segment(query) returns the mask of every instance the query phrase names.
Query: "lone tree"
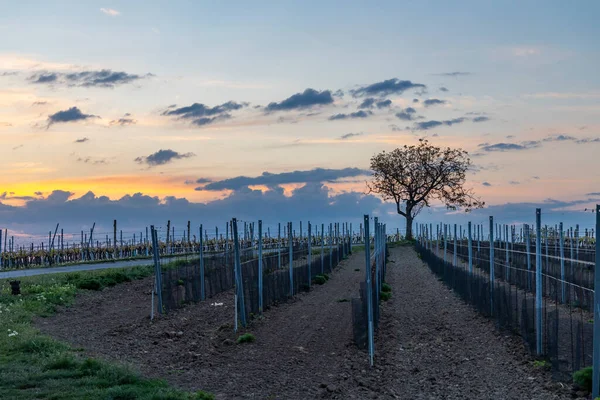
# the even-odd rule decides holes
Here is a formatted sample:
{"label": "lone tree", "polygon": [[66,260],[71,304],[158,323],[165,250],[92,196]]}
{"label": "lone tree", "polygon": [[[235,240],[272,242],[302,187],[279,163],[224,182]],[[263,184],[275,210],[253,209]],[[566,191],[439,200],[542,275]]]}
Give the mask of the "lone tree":
{"label": "lone tree", "polygon": [[474,209],[483,207],[485,203],[475,196],[471,189],[465,189],[466,172],[472,164],[467,152],[461,149],[442,148],[432,145],[425,139],[420,139],[418,145],[404,146],[387,153],[385,151],[376,155],[371,158],[371,169],[373,173],[373,180],[367,184],[370,193],[380,194],[384,200],[394,200],[397,207],[397,213],[406,218],[406,238],[413,239],[412,226],[413,220],[423,208],[435,200],[442,202],[448,209],[455,210],[460,208],[468,212]]}

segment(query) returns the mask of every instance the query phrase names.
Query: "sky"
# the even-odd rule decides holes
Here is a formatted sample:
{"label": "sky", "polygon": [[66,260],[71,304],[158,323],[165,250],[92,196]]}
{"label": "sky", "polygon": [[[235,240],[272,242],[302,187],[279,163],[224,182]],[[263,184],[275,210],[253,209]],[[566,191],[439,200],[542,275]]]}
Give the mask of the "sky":
{"label": "sky", "polygon": [[545,223],[563,222],[593,229],[595,217],[589,211],[600,199],[600,49],[597,1],[562,2],[556,1],[406,1],[358,2],[275,1],[255,2],[231,1],[23,1],[3,3],[0,21],[0,154],[3,166],[0,176],[0,226],[21,237],[50,231],[57,223],[73,234],[97,224],[98,232],[108,231],[114,218],[129,233],[152,224],[162,227],[170,218],[178,228],[191,219],[193,225],[220,226],[233,217],[249,221],[262,219],[273,228],[282,221],[360,221],[365,213],[386,222],[390,230],[405,225],[393,206],[366,192],[371,156],[426,138],[436,146],[462,148],[470,153],[474,166],[466,181],[486,203],[486,208],[469,214],[452,213],[437,205],[423,211],[417,222],[487,222],[490,214],[503,223],[531,223],[539,206]]}

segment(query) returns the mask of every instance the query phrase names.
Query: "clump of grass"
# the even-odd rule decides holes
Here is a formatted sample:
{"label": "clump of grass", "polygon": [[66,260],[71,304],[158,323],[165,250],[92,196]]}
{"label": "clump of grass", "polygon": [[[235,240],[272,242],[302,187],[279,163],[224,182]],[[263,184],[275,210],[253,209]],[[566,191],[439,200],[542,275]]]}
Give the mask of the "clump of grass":
{"label": "clump of grass", "polygon": [[321,285],[325,284],[327,280],[324,276],[319,274],[318,276],[317,274],[313,280],[313,283]]}
{"label": "clump of grass", "polygon": [[380,294],[380,299],[383,301],[388,301],[391,297],[392,296],[391,292],[387,292],[381,291]]}
{"label": "clump of grass", "polygon": [[341,299],[337,299],[337,302],[341,303],[345,302],[349,302],[349,300],[345,298],[339,298]]}
{"label": "clump of grass", "polygon": [[549,369],[551,366],[551,364],[546,360],[536,360],[533,362],[533,366],[536,368],[545,369]]}
{"label": "clump of grass", "polygon": [[385,283],[383,283],[382,286],[382,292],[391,292],[392,290],[391,286],[389,284]]}
{"label": "clump of grass", "polygon": [[573,374],[573,382],[579,387],[588,391],[592,391],[592,384],[593,370],[591,366],[590,367],[586,367],[578,371]]}
{"label": "clump of grass", "polygon": [[246,333],[238,337],[236,342],[239,344],[246,343],[250,343],[255,341],[255,337],[253,334],[249,333]]}
{"label": "clump of grass", "polygon": [[354,269],[355,272],[359,272],[360,270],[360,268],[358,268]]}
{"label": "clump of grass", "polygon": [[195,396],[194,400],[214,400],[215,398],[216,397],[212,394],[207,392],[201,391],[200,391],[196,393]]}

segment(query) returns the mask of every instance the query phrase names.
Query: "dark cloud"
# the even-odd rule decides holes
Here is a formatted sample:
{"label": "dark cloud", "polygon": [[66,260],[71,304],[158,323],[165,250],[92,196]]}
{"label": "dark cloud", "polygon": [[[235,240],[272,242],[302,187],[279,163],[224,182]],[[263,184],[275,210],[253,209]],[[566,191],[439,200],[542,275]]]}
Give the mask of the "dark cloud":
{"label": "dark cloud", "polygon": [[374,105],[376,101],[376,99],[371,97],[367,98],[365,98],[362,103],[358,106],[359,109],[372,108]]}
{"label": "dark cloud", "polygon": [[485,143],[478,146],[482,149],[481,150],[489,152],[496,151],[502,152],[506,151],[521,150],[525,150],[540,147],[543,143],[554,142],[572,142],[578,144],[585,144],[595,142],[600,142],[600,138],[594,138],[578,139],[575,137],[568,135],[561,134],[557,135],[549,136],[541,140],[529,141],[523,141],[519,143],[499,143],[493,144]]}
{"label": "dark cloud", "polygon": [[333,96],[336,97],[343,97],[344,95],[344,91],[340,89],[339,89],[333,93]]}
{"label": "dark cloud", "polygon": [[401,94],[405,91],[411,89],[425,89],[426,87],[424,84],[414,83],[408,80],[400,80],[396,78],[386,80],[362,87],[351,92],[354,97],[367,96],[383,96],[395,94]]}
{"label": "dark cloud", "polygon": [[195,184],[204,184],[213,182],[213,180],[212,179],[204,178],[199,178],[193,182],[197,183]]}
{"label": "dark cloud", "polygon": [[470,72],[463,72],[458,71],[454,72],[450,72],[434,74],[440,76],[456,77],[461,76],[465,76],[472,75],[472,73]]}
{"label": "dark cloud", "polygon": [[36,191],[34,194],[37,196],[42,196],[43,194],[44,193],[40,191]]}
{"label": "dark cloud", "polygon": [[357,118],[366,118],[371,115],[373,115],[371,111],[366,112],[363,110],[355,112],[348,114],[341,114],[343,113],[333,115],[328,118],[330,120],[354,119]]}
{"label": "dark cloud", "polygon": [[420,100],[416,98],[413,98],[413,103],[419,103]]}
{"label": "dark cloud", "polygon": [[473,117],[473,122],[485,122],[490,120],[491,119],[485,116],[479,116],[474,118]]}
{"label": "dark cloud", "polygon": [[488,182],[483,182],[482,185],[488,187],[493,186]]}
{"label": "dark cloud", "polygon": [[247,103],[238,103],[233,101],[229,101],[220,105],[210,107],[200,103],[194,103],[189,106],[174,109],[175,105],[169,106],[167,111],[165,111],[160,115],[177,117],[179,119],[190,120],[194,125],[201,126],[210,124],[220,120],[225,120],[231,118],[230,112],[233,111],[238,110],[248,105]]}
{"label": "dark cloud", "polygon": [[[122,117],[124,118],[118,118],[120,119],[110,121],[109,125],[113,126],[116,125],[120,126],[133,125],[137,123],[137,120],[136,120],[132,118]],[[128,115],[130,114],[125,114]]]}
{"label": "dark cloud", "polygon": [[397,118],[401,119],[402,120],[408,120],[406,121],[412,120],[416,111],[414,108],[410,107],[407,108],[395,114]]}
{"label": "dark cloud", "polygon": [[511,180],[510,182],[509,180],[509,184],[514,185],[519,185],[520,183],[519,181],[515,181]]}
{"label": "dark cloud", "polygon": [[592,193],[587,193],[586,196],[600,196],[600,192],[590,192]]}
{"label": "dark cloud", "polygon": [[532,179],[538,180],[541,178],[538,176],[533,176]]}
{"label": "dark cloud", "polygon": [[210,190],[214,191],[227,190],[236,190],[253,185],[264,185],[269,186],[293,183],[324,182],[330,182],[341,178],[361,176],[370,174],[369,170],[364,170],[356,168],[334,169],[329,169],[317,168],[312,170],[298,171],[279,173],[275,174],[267,172],[263,172],[263,174],[257,177],[252,177],[240,176],[210,183],[206,186],[197,188],[196,190]]}
{"label": "dark cloud", "polygon": [[592,143],[596,143],[600,142],[600,138],[584,138],[582,139],[578,139],[576,142],[576,143],[581,144]]}
{"label": "dark cloud", "polygon": [[392,102],[391,100],[387,99],[385,100],[383,100],[376,103],[377,108],[379,109],[383,108],[387,108],[391,106]]}
{"label": "dark cloud", "polygon": [[396,132],[403,131],[403,129],[397,125],[393,124],[391,124],[390,126],[389,124],[389,128],[393,131]]}
{"label": "dark cloud", "polygon": [[64,123],[82,121],[99,117],[94,115],[82,113],[78,107],[72,107],[67,110],[59,111],[55,113],[48,116],[47,125],[49,127],[54,124],[60,123]]}
{"label": "dark cloud", "polygon": [[349,133],[342,135],[339,139],[341,140],[345,140],[354,137],[363,135],[363,133],[361,132],[359,133]]}
{"label": "dark cloud", "polygon": [[327,90],[323,91],[318,91],[308,87],[303,93],[297,93],[278,103],[276,102],[272,102],[267,105],[265,109],[267,112],[284,111],[309,108],[314,106],[318,106],[332,104],[334,101],[331,91]]}
{"label": "dark cloud", "polygon": [[141,164],[146,164],[151,167],[153,166],[157,166],[166,164],[178,159],[189,158],[195,156],[195,154],[190,152],[188,153],[179,153],[170,149],[164,150],[162,149],[148,156],[142,157],[137,157],[134,161]]}
{"label": "dark cloud", "polygon": [[77,139],[73,142],[75,143],[84,143],[89,141],[90,139],[86,137],[79,139]]}
{"label": "dark cloud", "polygon": [[422,102],[426,107],[437,105],[447,104],[445,100],[435,99],[428,99]]}
{"label": "dark cloud", "polygon": [[80,157],[76,159],[77,162],[94,165],[104,165],[108,164],[108,160],[103,158],[99,159],[94,159],[90,157]]}
{"label": "dark cloud", "polygon": [[443,125],[450,126],[462,123],[467,119],[462,117],[460,118],[455,118],[455,119],[439,121],[433,120],[421,122],[416,122],[414,129],[419,130],[427,130],[438,127]]}
{"label": "dark cloud", "polygon": [[439,90],[443,92],[448,92],[449,90],[445,87],[440,87],[440,88]]}
{"label": "dark cloud", "polygon": [[35,84],[63,84],[69,86],[92,87],[112,88],[116,86],[129,83],[152,76],[152,74],[147,74],[143,76],[120,71],[113,71],[108,69],[93,71],[85,71],[70,73],[49,72],[45,71],[33,73],[28,79]]}
{"label": "dark cloud", "polygon": [[502,143],[490,144],[484,143],[486,144],[480,145],[480,146],[483,151],[490,152],[498,152],[515,151],[524,150],[537,146],[533,145],[527,146],[526,145],[511,143]]}

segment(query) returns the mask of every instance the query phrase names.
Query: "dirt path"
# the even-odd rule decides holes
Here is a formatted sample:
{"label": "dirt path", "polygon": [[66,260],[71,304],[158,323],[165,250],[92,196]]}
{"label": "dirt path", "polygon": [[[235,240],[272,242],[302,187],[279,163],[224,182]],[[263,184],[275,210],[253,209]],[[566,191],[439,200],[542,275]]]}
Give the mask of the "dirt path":
{"label": "dirt path", "polygon": [[355,254],[337,268],[327,283],[265,312],[264,317],[253,321],[248,330],[256,336],[256,343],[233,345],[236,336],[232,333],[233,301],[231,292],[222,293],[208,301],[188,306],[150,323],[148,318],[151,282],[146,280],[125,284],[97,293],[88,293],[79,297],[77,304],[52,318],[38,321],[38,326],[44,331],[86,349],[87,353],[132,364],[149,376],[164,377],[171,383],[183,388],[208,390],[216,394],[218,399],[311,399],[315,398],[354,399],[378,398],[423,399],[553,399],[571,398],[557,392],[547,375],[524,364],[522,348],[498,335],[492,324],[480,317],[445,288],[418,258],[411,247],[391,249],[388,279],[393,288],[392,300],[382,305],[382,318],[376,344],[376,367],[368,368],[368,356],[352,344],[350,302],[342,301],[357,295],[359,284],[364,275],[364,253]]}
{"label": "dirt path", "polygon": [[524,346],[513,337],[501,335],[491,322],[480,316],[445,287],[419,258],[412,248],[396,248],[391,251],[387,280],[393,289],[392,299],[385,304],[376,345],[377,364],[383,368],[375,377],[364,377],[370,384],[384,387],[379,398],[428,399],[564,399],[571,398],[570,391],[550,381],[550,375],[534,368],[524,356]]}

